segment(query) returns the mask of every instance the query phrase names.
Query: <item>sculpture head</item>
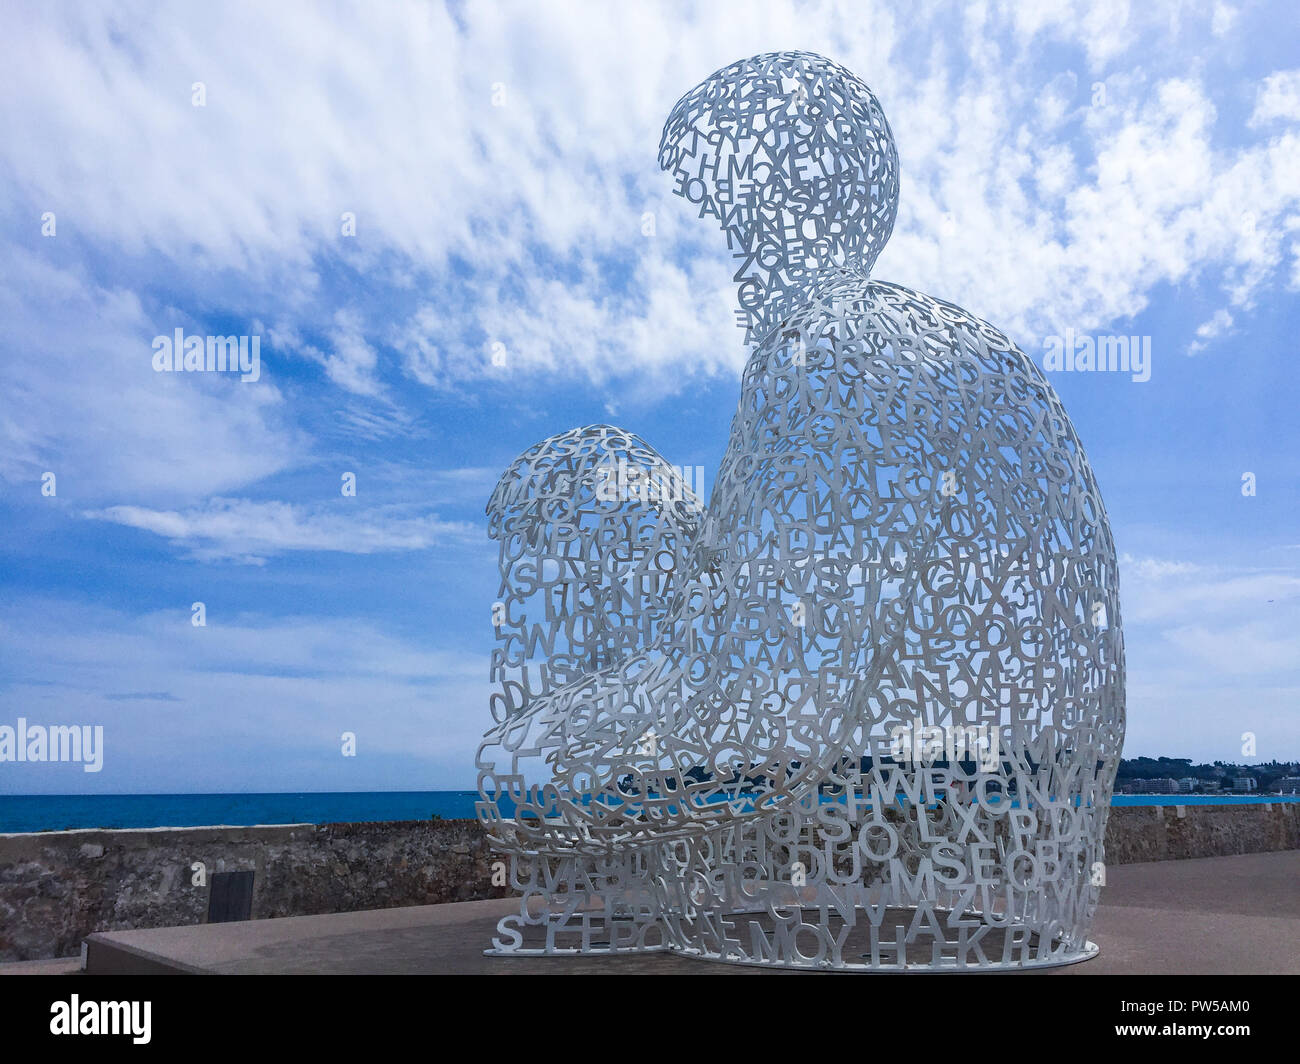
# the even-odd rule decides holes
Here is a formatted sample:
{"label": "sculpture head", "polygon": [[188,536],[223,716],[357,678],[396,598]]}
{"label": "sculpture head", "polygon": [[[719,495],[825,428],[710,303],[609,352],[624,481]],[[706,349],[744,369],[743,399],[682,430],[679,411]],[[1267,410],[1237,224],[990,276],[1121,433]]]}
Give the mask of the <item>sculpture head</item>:
{"label": "sculpture head", "polygon": [[681,98],[665,123],[659,150],[659,165],[674,176],[676,192],[718,221],[740,266],[735,278],[739,284],[740,322],[747,330],[747,341],[757,342],[788,316],[793,302],[806,297],[818,272],[836,266],[866,276],[892,232],[898,201],[898,161],[893,135],[877,100],[865,83],[836,63],[807,51],[757,55],[720,69]]}
{"label": "sculpture head", "polygon": [[704,506],[678,471],[635,433],[598,423],[552,436],[523,452],[501,477],[486,508],[490,535],[498,542],[502,586],[493,621],[498,643],[492,658],[492,675],[502,686],[492,699],[493,717],[503,722],[519,715],[529,703],[654,641],[672,602],[674,586],[685,574]]}

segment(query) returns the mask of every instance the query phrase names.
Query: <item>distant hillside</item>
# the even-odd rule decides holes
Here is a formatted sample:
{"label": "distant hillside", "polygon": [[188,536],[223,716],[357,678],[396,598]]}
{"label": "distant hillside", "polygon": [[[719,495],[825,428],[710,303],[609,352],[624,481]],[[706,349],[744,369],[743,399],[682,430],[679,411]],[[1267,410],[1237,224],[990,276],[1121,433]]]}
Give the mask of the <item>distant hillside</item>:
{"label": "distant hillside", "polygon": [[1211,764],[1193,764],[1189,758],[1149,757],[1138,757],[1131,759],[1122,759],[1117,774],[1118,782],[1134,779],[1169,778],[1178,779],[1190,777],[1203,781],[1223,780],[1243,776],[1255,777],[1259,791],[1266,791],[1281,777],[1300,775],[1300,762],[1271,762],[1247,765],[1218,761]]}

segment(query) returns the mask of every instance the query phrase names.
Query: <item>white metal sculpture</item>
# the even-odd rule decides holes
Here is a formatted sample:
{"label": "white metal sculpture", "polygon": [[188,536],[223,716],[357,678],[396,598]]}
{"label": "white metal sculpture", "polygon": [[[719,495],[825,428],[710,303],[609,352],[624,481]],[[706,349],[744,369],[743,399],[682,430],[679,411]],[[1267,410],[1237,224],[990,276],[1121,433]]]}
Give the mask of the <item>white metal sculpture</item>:
{"label": "white metal sculpture", "polygon": [[522,896],[520,914],[502,919],[490,953],[601,954],[666,949],[705,959],[817,969],[987,969],[1061,965],[1096,953],[1087,936],[1104,874],[1102,840],[1124,729],[1124,679],[1115,554],[1104,509],[1083,450],[1052,387],[1005,335],[955,306],[868,276],[895,220],[899,171],[892,135],[874,95],[850,72],[815,54],[760,55],[722,69],[680,100],[665,127],[659,158],[681,194],[721,224],[738,262],[740,320],[752,345],[728,445],[706,507],[667,462],[637,436],[603,424],[554,436],[525,452],[502,478],[487,509],[502,561],[492,727],[479,751],[480,816]]}

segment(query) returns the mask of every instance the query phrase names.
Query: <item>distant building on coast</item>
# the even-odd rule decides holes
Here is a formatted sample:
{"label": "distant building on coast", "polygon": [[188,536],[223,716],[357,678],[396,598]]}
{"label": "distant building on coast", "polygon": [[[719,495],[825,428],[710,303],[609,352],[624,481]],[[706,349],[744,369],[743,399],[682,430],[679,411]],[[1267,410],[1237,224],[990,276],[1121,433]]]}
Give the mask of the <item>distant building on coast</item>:
{"label": "distant building on coast", "polygon": [[1154,778],[1148,779],[1136,778],[1129,781],[1126,786],[1126,793],[1143,794],[1168,794],[1179,793],[1179,783],[1171,778]]}

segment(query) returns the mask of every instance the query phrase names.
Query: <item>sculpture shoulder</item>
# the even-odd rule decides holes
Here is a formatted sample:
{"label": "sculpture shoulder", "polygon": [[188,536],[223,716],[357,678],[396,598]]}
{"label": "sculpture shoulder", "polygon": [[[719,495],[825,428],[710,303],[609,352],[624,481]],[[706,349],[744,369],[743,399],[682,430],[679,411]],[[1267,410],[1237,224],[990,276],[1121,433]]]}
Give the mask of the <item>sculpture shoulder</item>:
{"label": "sculpture shoulder", "polygon": [[879,333],[941,337],[957,332],[966,343],[974,339],[995,350],[1019,350],[1006,334],[991,324],[957,305],[893,282],[846,277],[829,280],[817,286],[792,318],[793,324],[827,325],[842,321],[850,335],[864,327]]}
{"label": "sculpture shoulder", "polygon": [[936,369],[956,365],[984,377],[1012,376],[1044,398],[1054,393],[1039,368],[1003,331],[959,306],[896,283],[843,274],[831,274],[810,288],[808,296],[754,349],[745,371],[746,382],[794,367],[815,351],[834,351],[843,368],[851,372],[868,361],[931,362]]}

